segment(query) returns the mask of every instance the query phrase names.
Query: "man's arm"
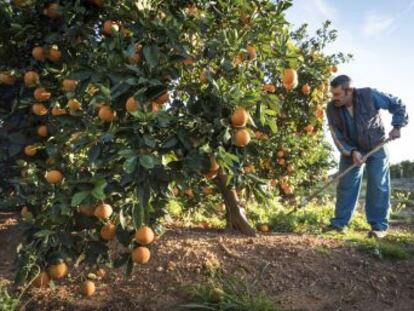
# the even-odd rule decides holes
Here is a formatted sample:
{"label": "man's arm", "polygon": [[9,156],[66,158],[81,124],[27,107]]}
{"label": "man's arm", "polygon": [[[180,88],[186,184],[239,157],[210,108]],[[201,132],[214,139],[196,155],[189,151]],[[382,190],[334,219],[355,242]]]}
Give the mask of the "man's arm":
{"label": "man's arm", "polygon": [[378,90],[372,90],[372,95],[374,104],[377,109],[387,109],[392,115],[392,120],[391,125],[396,129],[400,129],[408,124],[408,115],[406,111],[406,107],[400,98],[396,97],[392,95],[377,91]]}
{"label": "man's arm", "polygon": [[332,115],[332,110],[331,112],[330,107],[329,106],[326,112],[329,128],[333,139],[336,146],[341,153],[345,156],[350,156],[352,155],[352,151],[357,149],[356,147],[351,145],[345,137],[344,133],[342,133],[342,132],[336,123]]}

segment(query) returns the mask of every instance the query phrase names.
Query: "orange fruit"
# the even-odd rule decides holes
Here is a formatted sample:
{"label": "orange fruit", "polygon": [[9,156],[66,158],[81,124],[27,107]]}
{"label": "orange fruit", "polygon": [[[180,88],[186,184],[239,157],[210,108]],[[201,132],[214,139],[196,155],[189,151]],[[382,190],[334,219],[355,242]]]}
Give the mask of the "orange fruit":
{"label": "orange fruit", "polygon": [[289,185],[286,185],[286,186],[282,188],[283,192],[287,195],[292,194],[294,191],[294,187]]}
{"label": "orange fruit", "polygon": [[81,214],[89,217],[94,216],[95,208],[94,206],[80,205],[79,209],[79,213],[81,213]]}
{"label": "orange fruit", "polygon": [[35,146],[33,145],[28,145],[24,148],[24,152],[26,156],[32,157],[36,155],[37,154],[37,150]]}
{"label": "orange fruit", "polygon": [[44,116],[48,113],[48,109],[47,108],[44,104],[40,103],[35,103],[37,104],[33,104],[32,108],[32,112],[36,115],[40,116]]}
{"label": "orange fruit", "polygon": [[27,219],[29,215],[30,212],[29,211],[27,206],[24,206],[21,211],[21,216],[25,219]]}
{"label": "orange fruit", "polygon": [[194,196],[194,194],[192,189],[190,188],[188,188],[184,190],[184,192],[191,200]]}
{"label": "orange fruit", "polygon": [[239,54],[235,56],[233,60],[233,64],[236,66],[240,65],[243,62],[243,58],[244,60],[243,54],[239,53]]}
{"label": "orange fruit", "polygon": [[39,80],[40,80],[39,76],[36,72],[32,71],[29,71],[25,73],[24,78],[24,82],[26,87],[33,87],[39,84]]}
{"label": "orange fruit", "polygon": [[250,59],[253,60],[257,58],[257,52],[255,47],[253,46],[247,46],[247,48],[246,49]]}
{"label": "orange fruit", "polygon": [[286,162],[284,158],[279,158],[277,161],[277,163],[281,166],[283,166],[287,163]]}
{"label": "orange fruit", "polygon": [[68,274],[68,267],[65,262],[63,262],[53,265],[51,265],[48,269],[48,274],[50,277],[50,278],[54,280],[63,278],[64,277]]}
{"label": "orange fruit", "polygon": [[261,232],[265,232],[263,233],[268,232],[269,232],[269,228],[268,224],[261,224],[258,226],[258,230]]}
{"label": "orange fruit", "polygon": [[314,126],[311,124],[307,125],[304,129],[306,133],[307,132],[308,134],[313,132],[314,130]]}
{"label": "orange fruit", "polygon": [[42,47],[36,47],[32,49],[32,55],[35,60],[42,62],[44,62],[46,58],[46,54],[44,48]]}
{"label": "orange fruit", "polygon": [[46,161],[47,166],[48,165],[52,165],[56,163],[56,160],[52,158],[48,158]]}
{"label": "orange fruit", "polygon": [[151,104],[151,111],[155,113],[156,112],[160,111],[162,107],[162,105],[154,101],[152,101]]}
{"label": "orange fruit", "polygon": [[129,97],[126,102],[125,107],[127,112],[133,112],[138,110],[138,106],[137,102],[134,97]]}
{"label": "orange fruit", "polygon": [[89,280],[87,280],[83,282],[81,286],[81,292],[85,297],[89,297],[93,295],[95,292],[96,288],[95,283]]}
{"label": "orange fruit", "polygon": [[289,173],[293,173],[295,169],[293,163],[292,165],[291,163],[287,165],[287,170]]}
{"label": "orange fruit", "polygon": [[102,238],[103,239],[109,241],[114,239],[116,232],[116,227],[115,225],[111,223],[107,223],[101,228],[100,235]]}
{"label": "orange fruit", "polygon": [[68,92],[72,92],[76,90],[77,86],[79,83],[79,81],[78,80],[68,79],[64,79],[62,83],[62,87],[64,91]]}
{"label": "orange fruit", "polygon": [[113,211],[113,210],[112,206],[108,204],[103,203],[96,206],[94,213],[94,215],[98,218],[102,219],[106,219],[110,217],[112,215]]}
{"label": "orange fruit", "polygon": [[235,109],[231,117],[231,123],[233,127],[245,127],[247,123],[249,118],[249,114],[248,113],[244,108],[239,107]]}
{"label": "orange fruit", "polygon": [[185,59],[181,62],[185,65],[192,65],[194,62],[195,61],[191,58],[187,58]]}
{"label": "orange fruit", "polygon": [[337,66],[333,65],[330,69],[330,70],[332,73],[336,73],[338,70]]}
{"label": "orange fruit", "polygon": [[48,135],[48,130],[46,125],[42,125],[37,128],[37,134],[41,137],[47,137]]}
{"label": "orange fruit", "polygon": [[289,69],[285,69],[282,75],[282,83],[286,90],[290,90],[294,88],[298,85],[298,76],[296,70],[288,68]]}
{"label": "orange fruit", "polygon": [[309,84],[305,84],[303,85],[301,90],[303,94],[308,95],[311,93],[311,86],[310,88]]}
{"label": "orange fruit", "polygon": [[277,157],[279,158],[283,158],[285,154],[284,150],[279,150],[277,153]]}
{"label": "orange fruit", "polygon": [[51,111],[51,112],[53,116],[57,116],[66,115],[67,113],[66,109],[63,108],[53,107]]}
{"label": "orange fruit", "polygon": [[135,263],[144,264],[145,264],[149,261],[150,257],[150,250],[146,247],[140,246],[142,247],[135,248],[132,252],[132,258]]}
{"label": "orange fruit", "polygon": [[108,105],[104,105],[99,108],[99,110],[98,115],[101,120],[108,123],[113,122],[115,118],[115,114],[111,107],[107,106]]}
{"label": "orange fruit", "polygon": [[63,179],[63,175],[60,171],[56,170],[51,170],[46,172],[45,177],[48,183],[51,184],[56,184],[60,183]]}
{"label": "orange fruit", "polygon": [[138,64],[140,63],[142,58],[141,54],[137,53],[133,53],[133,54],[128,56],[128,62],[131,64]]}
{"label": "orange fruit", "polygon": [[50,3],[46,9],[45,10],[45,15],[46,15],[51,18],[58,18],[62,16],[63,15],[61,11],[60,10],[59,4],[55,3]]}
{"label": "orange fruit", "polygon": [[203,193],[207,195],[212,193],[213,192],[213,188],[211,187],[204,187],[202,190]]}
{"label": "orange fruit", "polygon": [[78,100],[74,99],[70,99],[68,102],[68,108],[72,110],[79,110],[81,108],[81,104]]}
{"label": "orange fruit", "polygon": [[143,226],[136,231],[135,236],[135,240],[141,245],[148,245],[152,243],[154,239],[154,234],[153,230],[149,227],[147,226]]}
{"label": "orange fruit", "polygon": [[165,92],[155,99],[154,102],[155,102],[161,105],[167,102],[168,102],[169,98],[169,94],[168,91],[165,91]]}
{"label": "orange fruit", "polygon": [[8,73],[7,72],[4,72],[0,73],[0,83],[8,85],[14,85],[16,78]]}
{"label": "orange fruit", "polygon": [[35,287],[39,288],[44,287],[48,287],[50,280],[49,276],[46,272],[42,271],[43,272],[40,272],[38,276],[34,279],[33,284]]}
{"label": "orange fruit", "polygon": [[112,32],[119,32],[120,28],[118,24],[115,22],[111,20],[108,20],[104,22],[103,27],[103,34],[107,36],[111,36],[112,34]]}
{"label": "orange fruit", "polygon": [[243,167],[243,169],[244,173],[248,174],[249,173],[254,173],[255,171],[255,166],[252,164],[250,164]]}
{"label": "orange fruit", "polygon": [[274,93],[276,90],[276,89],[275,85],[271,84],[264,84],[263,87],[263,91],[270,93]]}
{"label": "orange fruit", "polygon": [[245,129],[240,129],[236,131],[233,138],[234,138],[234,144],[239,147],[245,147],[250,141],[251,140],[249,132]]}
{"label": "orange fruit", "polygon": [[41,102],[49,100],[51,96],[51,93],[47,91],[48,90],[43,87],[37,87],[34,92],[34,96],[35,100]]}
{"label": "orange fruit", "polygon": [[324,117],[324,110],[322,108],[318,107],[315,112],[315,116],[318,120],[322,121]]}
{"label": "orange fruit", "polygon": [[255,138],[258,140],[262,140],[267,138],[266,134],[262,132],[257,130],[256,132],[255,130]]}
{"label": "orange fruit", "polygon": [[49,60],[53,62],[57,62],[60,61],[62,54],[60,50],[55,46],[53,47],[51,47],[48,52],[48,56],[47,56]]}

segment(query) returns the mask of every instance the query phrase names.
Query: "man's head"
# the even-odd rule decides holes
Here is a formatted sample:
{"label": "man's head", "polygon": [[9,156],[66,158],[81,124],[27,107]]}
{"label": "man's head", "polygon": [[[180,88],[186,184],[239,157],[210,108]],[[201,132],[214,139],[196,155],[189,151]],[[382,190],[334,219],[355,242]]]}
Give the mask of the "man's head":
{"label": "man's head", "polygon": [[339,107],[344,106],[348,106],[352,105],[353,88],[351,87],[352,81],[350,77],[345,75],[340,75],[333,79],[330,84],[330,90],[332,94],[332,100],[335,106]]}

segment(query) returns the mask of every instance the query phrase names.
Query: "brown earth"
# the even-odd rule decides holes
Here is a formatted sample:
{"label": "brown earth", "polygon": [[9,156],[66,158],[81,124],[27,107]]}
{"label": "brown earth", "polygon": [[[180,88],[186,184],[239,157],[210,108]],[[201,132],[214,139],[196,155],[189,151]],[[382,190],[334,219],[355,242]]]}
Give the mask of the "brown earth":
{"label": "brown earth", "polygon": [[[275,303],[276,308],[287,310],[414,310],[414,260],[396,261],[379,260],[365,253],[343,246],[341,242],[314,236],[271,233],[252,238],[217,230],[185,229],[175,229],[167,232],[151,246],[152,257],[148,265],[136,266],[130,279],[125,280],[121,270],[112,270],[104,280],[96,282],[97,287],[96,294],[90,298],[83,298],[80,294],[80,286],[79,273],[73,271],[69,278],[58,282],[55,288],[30,290],[26,296],[26,310],[175,310],[176,304],[188,302],[180,286],[204,280],[207,267],[220,267],[226,276],[237,271],[244,271],[244,281],[254,290],[264,290]],[[21,230],[13,213],[0,213],[0,282],[10,282],[13,276],[12,265],[15,249],[21,236]]]}

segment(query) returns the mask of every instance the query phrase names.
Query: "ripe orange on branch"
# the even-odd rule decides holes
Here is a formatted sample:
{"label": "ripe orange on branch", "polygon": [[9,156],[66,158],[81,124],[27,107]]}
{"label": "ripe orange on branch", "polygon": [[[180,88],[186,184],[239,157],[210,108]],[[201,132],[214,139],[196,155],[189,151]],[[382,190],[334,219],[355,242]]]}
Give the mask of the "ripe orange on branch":
{"label": "ripe orange on branch", "polygon": [[249,118],[249,114],[248,113],[244,108],[240,107],[239,107],[235,109],[231,117],[231,123],[233,127],[245,127],[247,123]]}
{"label": "ripe orange on branch", "polygon": [[95,207],[94,214],[97,218],[102,219],[107,219],[112,215],[113,211],[113,210],[112,206],[108,204],[102,203]]}
{"label": "ripe orange on branch", "polygon": [[56,184],[60,183],[63,179],[63,175],[60,171],[56,170],[46,171],[45,177],[48,183],[52,184]]}
{"label": "ripe orange on branch", "polygon": [[150,251],[147,247],[141,246],[136,248],[132,251],[132,258],[135,263],[144,264],[145,264],[149,261],[150,257],[151,256]]}
{"label": "ripe orange on branch", "polygon": [[240,130],[236,130],[235,134],[234,135],[233,134],[234,144],[239,147],[244,147],[249,144],[250,140],[251,140],[249,132],[245,129],[238,129]]}
{"label": "ripe orange on branch", "polygon": [[135,235],[135,239],[139,244],[144,246],[152,243],[155,237],[153,230],[149,227],[147,226],[143,226],[136,231]]}

